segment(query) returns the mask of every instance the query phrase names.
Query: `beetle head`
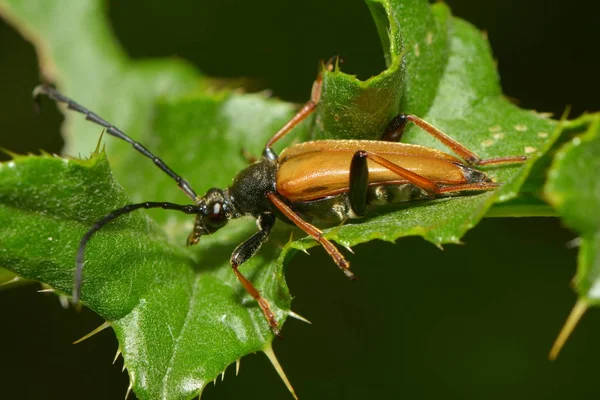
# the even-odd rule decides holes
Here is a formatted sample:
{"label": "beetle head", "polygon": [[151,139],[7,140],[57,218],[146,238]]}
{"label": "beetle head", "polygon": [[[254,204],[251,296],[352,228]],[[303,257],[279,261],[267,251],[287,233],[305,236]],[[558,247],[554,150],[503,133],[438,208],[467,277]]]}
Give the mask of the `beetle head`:
{"label": "beetle head", "polygon": [[209,189],[204,197],[199,197],[196,203],[198,210],[195,221],[193,230],[188,237],[187,244],[192,245],[198,243],[200,237],[206,235],[214,233],[226,224],[232,215],[231,203],[227,191],[215,188]]}

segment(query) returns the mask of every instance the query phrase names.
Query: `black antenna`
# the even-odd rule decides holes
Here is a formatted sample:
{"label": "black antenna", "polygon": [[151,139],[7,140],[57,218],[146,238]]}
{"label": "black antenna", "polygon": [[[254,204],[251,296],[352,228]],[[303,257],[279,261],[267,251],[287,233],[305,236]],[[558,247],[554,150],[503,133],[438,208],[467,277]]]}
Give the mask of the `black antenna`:
{"label": "black antenna", "polygon": [[105,225],[120,216],[142,208],[146,209],[157,208],[180,211],[186,214],[197,214],[199,211],[199,206],[195,205],[182,205],[166,202],[144,202],[142,203],[130,204],[109,213],[96,222],[85,234],[82,238],[79,244],[76,260],[76,270],[74,276],[74,286],[72,300],[74,304],[78,304],[80,297],[81,289],[82,273],[84,265],[84,255],[87,244],[93,235]]}
{"label": "black antenna", "polygon": [[106,132],[111,135],[130,143],[134,149],[151,159],[159,168],[172,178],[188,197],[194,201],[198,198],[195,192],[187,181],[178,175],[159,158],[153,154],[141,144],[132,139],[119,129],[112,125],[95,113],[80,105],[71,99],[63,95],[54,88],[48,85],[38,85],[33,92],[33,97],[36,109],[40,109],[40,101],[39,96],[46,95],[51,99],[58,102],[67,104],[68,108],[78,112],[84,114],[86,119],[105,128]]}

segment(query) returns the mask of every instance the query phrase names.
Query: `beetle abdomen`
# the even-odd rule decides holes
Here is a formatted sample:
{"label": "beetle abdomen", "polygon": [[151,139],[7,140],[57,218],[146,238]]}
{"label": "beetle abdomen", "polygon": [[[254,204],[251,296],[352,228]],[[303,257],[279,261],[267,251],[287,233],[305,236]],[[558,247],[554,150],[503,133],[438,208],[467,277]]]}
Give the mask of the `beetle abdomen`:
{"label": "beetle abdomen", "polygon": [[[350,204],[349,198],[347,193],[339,194],[314,200],[291,203],[292,208],[309,220],[318,225],[336,224],[348,219],[353,219],[362,217],[355,214]],[[377,212],[378,208],[391,205],[398,205],[412,201],[429,199],[429,196],[417,187],[411,184],[390,185],[382,184],[369,187],[367,195],[368,212]]]}

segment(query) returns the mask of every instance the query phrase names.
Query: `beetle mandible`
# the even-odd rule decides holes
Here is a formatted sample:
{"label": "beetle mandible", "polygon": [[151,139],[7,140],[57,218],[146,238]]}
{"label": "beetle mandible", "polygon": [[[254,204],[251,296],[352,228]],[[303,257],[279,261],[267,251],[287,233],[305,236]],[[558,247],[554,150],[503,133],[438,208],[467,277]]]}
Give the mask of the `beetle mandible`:
{"label": "beetle mandible", "polygon": [[[245,289],[258,303],[270,327],[276,335],[280,335],[280,328],[268,302],[247,278],[240,272],[239,267],[256,253],[268,238],[277,218],[296,226],[312,237],[323,247],[346,276],[353,278],[349,263],[335,245],[328,240],[311,221],[339,222],[364,216],[368,207],[492,190],[500,185],[474,166],[525,162],[526,156],[512,156],[484,159],[424,120],[412,114],[400,114],[393,119],[379,140],[331,140],[311,141],[290,146],[277,155],[272,146],[315,110],[321,97],[322,79],[320,74],[313,86],[310,100],[266,144],[261,158],[238,173],[228,189],[210,188],[204,196],[197,196],[191,185],[146,148],[98,115],[65,96],[49,85],[41,85],[35,88],[33,95],[37,102],[42,94],[84,115],[86,119],[103,127],[106,133],[130,143],[134,149],[151,159],[159,168],[173,179],[193,203],[185,205],[163,202],[146,202],[127,205],[108,214],[96,222],[81,239],[77,253],[74,277],[73,302],[78,304],[80,297],[85,248],[91,237],[105,225],[120,216],[141,209],[162,208],[195,215],[194,227],[187,240],[188,245],[196,244],[201,236],[211,234],[223,227],[229,220],[245,216],[256,217],[259,230],[235,249],[230,258],[232,270]],[[408,122],[415,124],[454,152],[459,158],[432,148],[399,142]]]}

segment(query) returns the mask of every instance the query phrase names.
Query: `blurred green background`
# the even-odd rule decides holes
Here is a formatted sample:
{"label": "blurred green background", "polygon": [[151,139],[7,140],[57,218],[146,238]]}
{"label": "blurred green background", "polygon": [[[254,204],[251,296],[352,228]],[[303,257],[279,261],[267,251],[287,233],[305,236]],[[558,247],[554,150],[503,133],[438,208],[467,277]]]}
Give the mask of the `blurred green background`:
{"label": "blurred green background", "polygon": [[[285,326],[285,339],[275,341],[274,349],[301,399],[401,398],[406,399],[575,399],[597,396],[597,356],[600,352],[600,313],[590,309],[556,362],[547,362],[547,352],[576,299],[568,284],[575,272],[576,250],[566,246],[575,235],[562,228],[558,219],[522,219],[487,219],[464,238],[465,246],[447,246],[444,252],[418,238],[401,239],[396,246],[378,242],[357,246],[352,261],[359,281],[349,283],[321,250],[313,249],[310,257],[299,254],[287,268],[288,283],[295,298],[292,309],[314,322],[312,327],[291,319]],[[300,103],[308,98],[318,61],[338,53],[345,58],[344,70],[365,79],[385,68],[379,42],[367,7],[359,0],[307,0],[302,2],[186,1],[131,0],[109,2],[107,8],[116,34],[131,57],[180,57],[191,61],[208,75],[228,78],[245,76],[253,89],[268,89],[281,99]],[[600,108],[600,90],[597,17],[599,3],[548,1],[448,1],[454,13],[487,31],[497,60],[504,90],[524,107],[561,114],[567,104],[572,106],[572,115]],[[0,398],[122,399],[129,380],[120,370],[121,361],[111,364],[118,343],[109,330],[75,347],[69,343],[103,323],[95,314],[62,309],[54,296],[36,293],[36,284],[0,292],[0,344],[3,350],[0,365]],[[62,145],[58,132],[61,117],[51,105],[38,117],[31,111],[30,92],[39,80],[34,49],[9,26],[0,21],[0,77],[2,92],[0,111],[0,146],[21,153],[42,149],[58,153]],[[291,398],[263,355],[244,357],[238,378],[230,367],[224,382],[207,388],[202,399],[241,398],[283,399]]]}

